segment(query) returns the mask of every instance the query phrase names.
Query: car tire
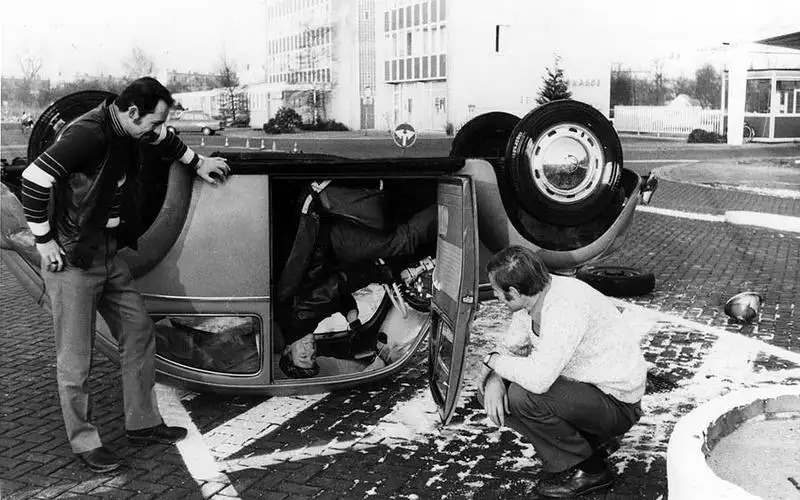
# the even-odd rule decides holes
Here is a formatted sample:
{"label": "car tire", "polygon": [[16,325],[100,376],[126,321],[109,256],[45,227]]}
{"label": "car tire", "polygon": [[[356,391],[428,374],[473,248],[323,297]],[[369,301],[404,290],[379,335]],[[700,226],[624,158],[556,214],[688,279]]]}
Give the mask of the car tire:
{"label": "car tire", "polygon": [[43,111],[33,127],[28,144],[27,157],[32,161],[53,144],[64,128],[70,123],[107,99],[116,97],[116,94],[105,91],[88,90],[74,93],[61,98],[56,101]]}
{"label": "car tire", "polygon": [[612,266],[588,266],[578,270],[576,274],[577,278],[585,282],[603,294],[618,297],[640,296],[651,292],[655,286],[655,279],[653,273],[645,272],[635,268]]}
{"label": "car tire", "polygon": [[607,207],[619,185],[622,169],[622,149],[619,138],[610,121],[591,105],[571,100],[558,100],[536,107],[517,123],[509,139],[505,157],[508,186],[514,191],[515,197],[527,213],[544,222],[560,226],[572,226],[579,225],[593,218]]}
{"label": "car tire", "polygon": [[520,119],[515,115],[504,112],[490,112],[478,116],[470,120],[460,128],[452,142],[450,153],[451,157],[475,158],[488,157],[500,157],[504,156],[508,141],[514,128]]}
{"label": "car tire", "polygon": [[203,127],[201,131],[203,135],[209,136],[214,134],[214,131],[207,127]]}

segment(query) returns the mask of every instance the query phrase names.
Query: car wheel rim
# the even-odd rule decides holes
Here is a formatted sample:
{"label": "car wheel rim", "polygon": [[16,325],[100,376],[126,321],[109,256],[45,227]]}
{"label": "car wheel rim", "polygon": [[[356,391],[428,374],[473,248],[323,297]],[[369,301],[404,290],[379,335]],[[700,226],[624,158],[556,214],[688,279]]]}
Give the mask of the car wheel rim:
{"label": "car wheel rim", "polygon": [[601,144],[593,132],[584,126],[574,123],[560,123],[548,129],[535,140],[528,144],[525,153],[528,157],[534,183],[537,189],[554,203],[567,204],[578,202],[590,197],[599,186],[610,182],[611,169],[604,169],[605,160]]}

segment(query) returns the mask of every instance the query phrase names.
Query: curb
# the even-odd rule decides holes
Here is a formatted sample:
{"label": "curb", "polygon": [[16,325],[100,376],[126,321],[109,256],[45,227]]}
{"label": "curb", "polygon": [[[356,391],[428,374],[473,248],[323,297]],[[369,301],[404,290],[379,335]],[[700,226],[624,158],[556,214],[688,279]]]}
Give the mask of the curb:
{"label": "curb", "polygon": [[670,437],[667,450],[667,475],[669,500],[710,499],[754,499],[761,498],[736,485],[720,478],[712,471],[707,462],[707,457],[719,440],[731,433],[742,423],[752,418],[779,413],[800,412],[800,387],[770,387],[736,391],[710,401],[696,408],[677,422]]}

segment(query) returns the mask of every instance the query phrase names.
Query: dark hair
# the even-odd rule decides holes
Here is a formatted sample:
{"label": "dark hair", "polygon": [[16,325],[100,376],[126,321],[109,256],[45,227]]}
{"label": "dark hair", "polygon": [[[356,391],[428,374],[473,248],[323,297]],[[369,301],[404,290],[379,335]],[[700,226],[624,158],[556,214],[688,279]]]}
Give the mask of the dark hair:
{"label": "dark hair", "polygon": [[487,264],[487,273],[493,276],[494,281],[503,292],[507,293],[510,287],[514,287],[523,295],[532,296],[541,292],[550,281],[551,277],[544,263],[536,252],[525,247],[519,246],[508,246],[490,258]]}
{"label": "dark hair", "polygon": [[310,378],[316,376],[319,372],[320,368],[316,361],[311,368],[303,368],[295,365],[292,358],[290,349],[286,348],[279,359],[279,366],[286,375],[292,378]]}
{"label": "dark hair", "polygon": [[160,100],[164,100],[168,107],[173,106],[174,100],[169,91],[162,84],[152,77],[143,77],[135,80],[126,87],[122,91],[115,101],[116,106],[122,111],[127,111],[133,104],[138,108],[140,116],[144,116],[154,111]]}

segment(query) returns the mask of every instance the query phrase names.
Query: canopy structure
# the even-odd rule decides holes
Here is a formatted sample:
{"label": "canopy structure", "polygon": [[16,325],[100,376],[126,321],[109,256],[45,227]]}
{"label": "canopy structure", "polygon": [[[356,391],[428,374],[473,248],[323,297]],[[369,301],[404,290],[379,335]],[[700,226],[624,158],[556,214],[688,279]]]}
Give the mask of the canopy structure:
{"label": "canopy structure", "polygon": [[756,141],[768,142],[800,139],[800,107],[797,102],[800,97],[800,68],[790,68],[754,70],[750,66],[749,52],[754,44],[766,45],[793,50],[800,50],[800,32],[788,30],[784,33],[773,31],[768,36],[752,37],[752,41],[733,44],[729,53],[727,87],[728,104],[727,109],[727,144],[742,144],[742,134],[737,132],[743,129],[745,121],[756,130]]}

